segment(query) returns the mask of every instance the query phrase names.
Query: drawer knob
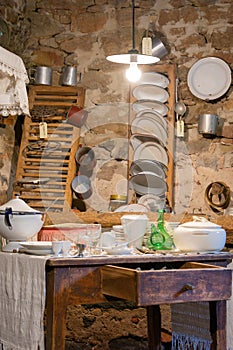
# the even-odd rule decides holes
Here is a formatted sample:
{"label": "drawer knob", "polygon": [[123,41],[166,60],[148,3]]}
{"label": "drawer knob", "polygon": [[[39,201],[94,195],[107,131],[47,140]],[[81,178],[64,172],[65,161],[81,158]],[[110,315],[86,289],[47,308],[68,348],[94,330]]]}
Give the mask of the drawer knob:
{"label": "drawer knob", "polygon": [[193,290],[196,288],[192,285],[190,284],[186,284],[179,290],[181,291],[178,291],[175,295],[175,297],[177,297],[183,293],[187,291]]}

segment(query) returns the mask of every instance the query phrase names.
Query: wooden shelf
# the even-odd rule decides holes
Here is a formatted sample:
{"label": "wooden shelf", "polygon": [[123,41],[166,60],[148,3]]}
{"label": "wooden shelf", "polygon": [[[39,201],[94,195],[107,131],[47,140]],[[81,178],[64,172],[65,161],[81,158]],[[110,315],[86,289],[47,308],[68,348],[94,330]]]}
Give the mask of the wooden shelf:
{"label": "wooden shelf", "polygon": [[[13,195],[19,193],[21,198],[33,208],[39,210],[46,210],[58,212],[70,211],[72,204],[72,194],[71,183],[76,173],[76,169],[75,154],[79,145],[79,135],[80,129],[66,123],[66,115],[71,105],[77,105],[82,108],[84,107],[85,90],[80,87],[44,86],[29,86],[29,105],[31,117],[25,116],[22,139],[20,149],[14,187]],[[47,138],[41,138],[39,132],[39,123],[43,121],[47,123]]]}

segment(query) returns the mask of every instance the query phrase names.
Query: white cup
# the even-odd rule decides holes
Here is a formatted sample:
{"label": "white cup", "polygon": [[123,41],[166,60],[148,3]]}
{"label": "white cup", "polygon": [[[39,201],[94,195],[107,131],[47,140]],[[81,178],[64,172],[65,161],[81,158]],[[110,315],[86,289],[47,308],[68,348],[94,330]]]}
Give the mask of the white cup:
{"label": "white cup", "polygon": [[53,241],[52,244],[52,250],[55,256],[58,256],[60,253],[62,249],[62,242],[60,241]]}
{"label": "white cup", "polygon": [[62,249],[61,247],[62,255],[64,256],[68,256],[71,248],[71,242],[69,241],[64,241],[60,242],[62,243]]}
{"label": "white cup", "polygon": [[121,222],[123,226],[125,235],[126,237],[126,241],[130,242],[131,246],[135,247],[140,248],[142,247],[143,239],[146,232],[148,221],[149,221],[147,216],[145,215],[129,214],[121,217]]}

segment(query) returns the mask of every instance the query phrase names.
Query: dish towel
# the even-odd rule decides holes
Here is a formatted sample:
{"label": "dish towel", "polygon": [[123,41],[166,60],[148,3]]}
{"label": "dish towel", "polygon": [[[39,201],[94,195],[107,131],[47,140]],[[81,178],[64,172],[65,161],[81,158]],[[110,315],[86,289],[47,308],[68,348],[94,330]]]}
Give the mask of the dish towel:
{"label": "dish towel", "polygon": [[0,252],[0,341],[0,348],[3,350],[44,350],[44,321],[43,323],[45,304],[45,265],[47,258],[44,256],[31,256],[25,254],[9,253]]}
{"label": "dish towel", "polygon": [[[172,334],[172,350],[210,350],[212,341],[210,332],[209,331],[210,316],[209,313],[209,302],[195,302],[191,303],[172,304],[171,308]],[[233,314],[233,295],[231,299],[227,300],[227,350],[233,350],[233,326],[232,322]],[[233,262],[227,266],[233,270]]]}
{"label": "dish towel", "polygon": [[[17,55],[11,52],[0,46],[0,71],[6,75],[6,74],[13,80],[12,83],[14,85],[13,98],[12,104],[19,106],[22,113],[29,115],[29,108],[27,92],[26,88],[26,84],[29,83],[27,72],[22,59]],[[4,86],[4,80],[0,80],[0,85],[3,84]]]}

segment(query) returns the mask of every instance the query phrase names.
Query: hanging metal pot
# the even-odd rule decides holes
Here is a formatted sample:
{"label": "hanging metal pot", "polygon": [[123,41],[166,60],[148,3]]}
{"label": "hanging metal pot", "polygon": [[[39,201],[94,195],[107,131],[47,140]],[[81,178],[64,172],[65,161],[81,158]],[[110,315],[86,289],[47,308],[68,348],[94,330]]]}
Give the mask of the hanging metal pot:
{"label": "hanging metal pot", "polygon": [[168,50],[164,43],[163,43],[159,37],[156,36],[152,38],[152,56],[157,57],[161,59],[162,58],[168,54]]}
{"label": "hanging metal pot", "polygon": [[83,175],[79,175],[75,177],[74,178],[71,185],[73,190],[78,198],[79,198],[83,200],[88,198],[92,195],[92,191],[90,179],[87,176]]}
{"label": "hanging metal pot", "polygon": [[211,137],[216,135],[217,128],[219,121],[218,116],[215,114],[203,114],[199,116],[198,127],[198,129],[199,133],[203,134],[203,136],[207,137]]}
{"label": "hanging metal pot", "polygon": [[96,159],[94,151],[89,147],[85,147],[87,146],[83,147],[80,147],[76,153],[75,157],[77,164],[79,173],[82,175],[90,176],[92,174],[93,170],[96,165]]}

